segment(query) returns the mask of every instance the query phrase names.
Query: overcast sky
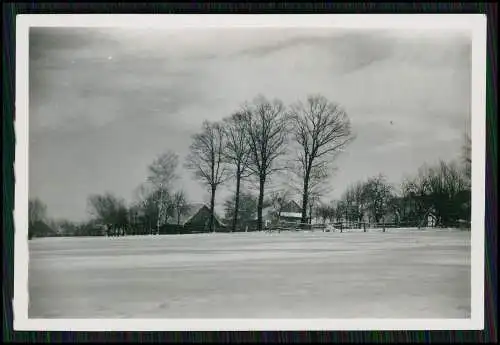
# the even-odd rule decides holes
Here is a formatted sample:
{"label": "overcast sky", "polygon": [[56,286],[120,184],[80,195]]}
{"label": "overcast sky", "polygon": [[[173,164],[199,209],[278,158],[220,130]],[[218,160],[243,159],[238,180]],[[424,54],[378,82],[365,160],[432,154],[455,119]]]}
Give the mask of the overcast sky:
{"label": "overcast sky", "polygon": [[[458,158],[467,121],[470,115],[471,73],[471,39],[462,34],[376,31],[347,31],[335,29],[201,29],[164,30],[47,28],[30,28],[30,168],[29,185],[30,197],[38,197],[47,204],[49,216],[83,221],[87,216],[87,195],[109,191],[132,202],[136,187],[146,179],[148,165],[160,153],[170,149],[184,157],[188,150],[191,135],[200,129],[203,119],[220,120],[259,94],[282,99],[286,104],[306,98],[308,94],[320,93],[345,108],[357,138],[336,161],[338,170],[328,183],[333,188],[330,197],[338,197],[349,184],[379,173],[385,174],[390,182],[398,184],[406,174],[414,173],[423,163]],[[190,200],[194,202],[209,201],[205,188],[180,167],[181,180],[177,185],[187,191]],[[229,190],[221,190],[219,201],[227,197]]]}

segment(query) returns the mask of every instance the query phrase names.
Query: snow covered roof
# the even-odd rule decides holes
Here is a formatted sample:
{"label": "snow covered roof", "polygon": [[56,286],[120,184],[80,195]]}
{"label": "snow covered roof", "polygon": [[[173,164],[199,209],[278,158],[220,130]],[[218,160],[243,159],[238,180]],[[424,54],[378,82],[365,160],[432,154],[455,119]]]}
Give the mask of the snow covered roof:
{"label": "snow covered roof", "polygon": [[302,216],[302,214],[301,213],[293,212],[282,212],[281,215],[281,217],[292,218],[301,218]]}

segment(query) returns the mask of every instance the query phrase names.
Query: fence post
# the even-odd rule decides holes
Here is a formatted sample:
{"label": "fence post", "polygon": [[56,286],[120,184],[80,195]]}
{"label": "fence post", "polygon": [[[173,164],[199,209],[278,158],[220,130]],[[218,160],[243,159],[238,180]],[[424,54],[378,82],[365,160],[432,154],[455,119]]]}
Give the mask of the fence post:
{"label": "fence post", "polygon": [[383,220],[383,232],[385,232],[386,231],[385,226],[385,220]]}

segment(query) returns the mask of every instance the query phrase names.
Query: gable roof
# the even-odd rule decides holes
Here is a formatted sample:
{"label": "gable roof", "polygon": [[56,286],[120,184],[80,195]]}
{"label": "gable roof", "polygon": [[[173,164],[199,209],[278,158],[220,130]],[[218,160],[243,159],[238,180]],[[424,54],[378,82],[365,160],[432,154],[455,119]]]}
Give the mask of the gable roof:
{"label": "gable roof", "polygon": [[[180,216],[180,225],[183,225],[189,220],[204,206],[206,206],[202,203],[192,203],[187,205],[185,210]],[[167,224],[177,224],[178,222],[177,215],[175,211],[174,211],[173,215],[168,218],[167,220]]]}
{"label": "gable roof", "polygon": [[[188,205],[187,204],[186,211],[181,214],[180,217],[180,225],[184,225],[200,213],[203,208],[205,208],[209,211],[210,209],[206,204],[202,203],[192,203]],[[167,224],[177,224],[178,222],[177,218],[177,214],[173,213],[175,214],[167,219]],[[214,211],[214,217],[219,224],[224,225],[224,224],[220,219]]]}
{"label": "gable roof", "polygon": [[284,207],[282,212],[286,212],[295,213],[301,212],[302,208],[299,205],[295,200],[291,200],[291,201],[287,203]]}

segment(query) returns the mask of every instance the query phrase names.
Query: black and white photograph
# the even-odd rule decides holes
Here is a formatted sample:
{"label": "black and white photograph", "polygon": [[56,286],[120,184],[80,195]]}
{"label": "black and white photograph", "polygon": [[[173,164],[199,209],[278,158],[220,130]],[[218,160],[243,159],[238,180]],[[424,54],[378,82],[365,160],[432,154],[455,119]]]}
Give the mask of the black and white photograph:
{"label": "black and white photograph", "polygon": [[70,19],[27,25],[23,77],[25,95],[17,111],[25,110],[25,181],[15,180],[25,188],[25,219],[16,223],[16,248],[25,248],[27,257],[16,263],[17,299],[28,320],[116,320],[150,319],[201,320],[346,320],[455,320],[464,324],[482,316],[482,304],[484,219],[484,187],[484,99],[484,84],[485,61],[477,61],[485,50],[484,18],[466,15],[462,25],[437,18],[411,25],[370,16],[335,25],[335,15],[310,17],[309,25],[289,14],[284,23],[254,16],[225,16],[233,26],[213,18],[204,26],[204,15],[190,16],[185,26],[166,25],[172,16],[153,19],[138,15],[136,20],[111,22],[83,19],[73,26]]}

